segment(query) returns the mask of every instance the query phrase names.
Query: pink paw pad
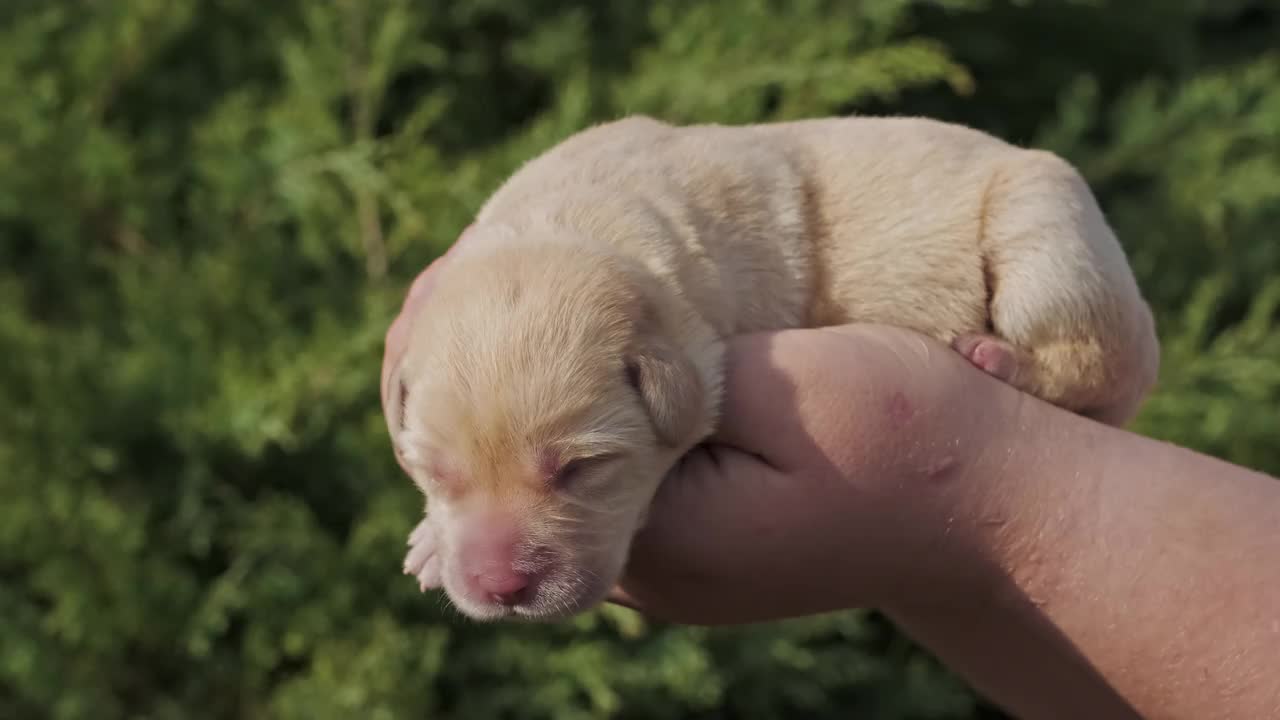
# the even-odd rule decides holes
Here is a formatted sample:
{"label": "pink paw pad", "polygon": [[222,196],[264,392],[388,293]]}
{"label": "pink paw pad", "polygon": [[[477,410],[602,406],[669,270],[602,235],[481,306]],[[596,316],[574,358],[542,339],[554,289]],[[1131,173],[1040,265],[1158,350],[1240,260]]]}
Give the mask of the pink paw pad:
{"label": "pink paw pad", "polygon": [[987,335],[974,334],[961,336],[953,342],[953,348],[968,359],[974,365],[985,372],[1004,381],[1009,381],[1018,369],[1018,359],[1017,352],[1009,343]]}

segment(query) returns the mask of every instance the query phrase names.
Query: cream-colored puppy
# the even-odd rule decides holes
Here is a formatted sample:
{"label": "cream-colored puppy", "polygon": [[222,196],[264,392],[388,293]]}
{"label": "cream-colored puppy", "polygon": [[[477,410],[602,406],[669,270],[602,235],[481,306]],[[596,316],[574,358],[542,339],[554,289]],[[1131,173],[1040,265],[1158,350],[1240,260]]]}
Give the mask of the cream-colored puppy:
{"label": "cream-colored puppy", "polygon": [[635,116],[583,131],[525,165],[485,204],[467,238],[441,272],[426,310],[414,319],[409,347],[391,382],[400,413],[392,420],[395,444],[428,499],[429,513],[411,536],[405,567],[426,588],[442,585],[458,609],[474,619],[563,617],[599,603],[621,575],[632,539],[662,478],[679,457],[715,429],[720,399],[724,340],[735,333],[867,321],[908,327],[949,343],[980,367],[1047,401],[1116,426],[1131,419],[1157,375],[1158,349],[1152,319],[1122,251],[1088,187],[1071,165],[1049,153],[1018,148],[974,130],[925,119],[888,118],[826,119],[751,126],[675,126]]}

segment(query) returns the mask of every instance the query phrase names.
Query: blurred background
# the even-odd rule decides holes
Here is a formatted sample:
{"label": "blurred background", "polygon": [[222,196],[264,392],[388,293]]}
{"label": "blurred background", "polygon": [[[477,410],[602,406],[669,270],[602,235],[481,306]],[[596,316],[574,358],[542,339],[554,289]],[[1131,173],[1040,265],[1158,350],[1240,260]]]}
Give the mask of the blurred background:
{"label": "blurred background", "polygon": [[973,125],[1015,143],[1050,148],[1077,164],[1095,187],[1157,312],[1165,350],[1161,384],[1136,429],[1276,474],[1280,463],[1280,2],[1257,0],[950,0],[780,1],[397,0],[3,0],[0,4],[0,718],[371,718],[544,719],[1002,718],[875,613],[857,611],[750,628],[707,630],[662,626],[612,607],[557,626],[473,626],[399,573],[405,535],[421,512],[419,496],[395,466],[378,404],[382,336],[411,278],[453,240],[485,198],[520,162],[589,123],[639,111],[673,121],[730,123],[835,114],[922,114]]}

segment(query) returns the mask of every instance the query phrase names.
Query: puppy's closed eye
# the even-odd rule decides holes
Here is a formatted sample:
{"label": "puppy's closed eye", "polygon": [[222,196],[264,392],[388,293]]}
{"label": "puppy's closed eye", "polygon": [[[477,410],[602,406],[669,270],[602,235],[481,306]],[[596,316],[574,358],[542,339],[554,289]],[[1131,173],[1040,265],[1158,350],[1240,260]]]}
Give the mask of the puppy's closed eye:
{"label": "puppy's closed eye", "polygon": [[583,480],[592,473],[599,470],[608,463],[621,459],[621,455],[616,453],[607,453],[595,455],[575,457],[561,463],[557,466],[550,469],[547,479],[554,486],[561,489],[566,489]]}

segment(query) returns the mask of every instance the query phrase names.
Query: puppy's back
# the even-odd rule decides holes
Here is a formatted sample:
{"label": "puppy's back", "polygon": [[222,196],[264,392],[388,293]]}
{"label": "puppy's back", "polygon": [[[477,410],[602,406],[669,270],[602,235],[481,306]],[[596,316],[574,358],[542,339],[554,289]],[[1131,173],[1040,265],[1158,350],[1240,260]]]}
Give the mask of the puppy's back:
{"label": "puppy's back", "polygon": [[[480,221],[563,227],[639,260],[722,335],[774,328],[868,322],[901,325],[949,342],[969,333],[991,333],[1012,343],[1028,370],[1013,381],[1021,387],[1059,404],[1114,421],[1126,419],[1151,384],[1157,349],[1151,321],[1124,255],[1087,186],[1071,166],[1049,153],[1019,148],[977,130],[921,118],[836,118],[747,126],[672,126],[649,118],[635,117],[587,129],[528,163],[499,190],[481,212]],[[1101,407],[1109,397],[1122,397],[1118,407]]]}
{"label": "puppy's back", "polygon": [[555,226],[579,234],[585,241],[600,243],[643,264],[723,335],[803,325],[813,283],[811,229],[805,206],[806,180],[794,157],[783,144],[764,142],[746,129],[705,125],[677,127],[644,117],[633,117],[588,128],[528,162],[494,193],[478,215],[478,222],[513,226],[513,240],[526,234],[526,228]]}
{"label": "puppy's back", "polygon": [[893,322],[936,335],[981,324],[985,316],[984,280],[976,246],[982,193],[993,164],[1017,149],[982,133],[942,122],[905,118],[838,118],[742,126],[698,125],[677,127],[641,115],[599,125],[578,133],[525,164],[492,197],[479,214],[479,221],[529,222],[536,216],[583,230],[585,235],[639,258],[685,294],[724,333],[864,321]]}

